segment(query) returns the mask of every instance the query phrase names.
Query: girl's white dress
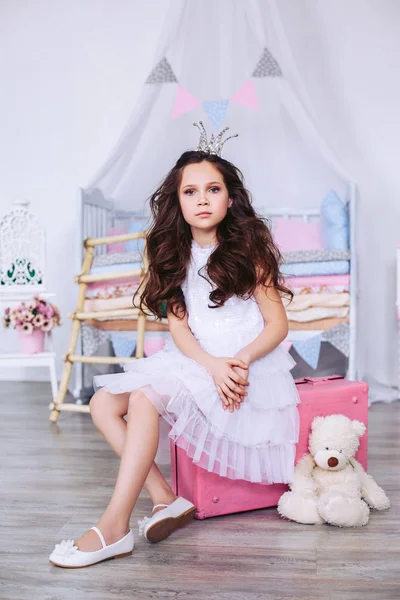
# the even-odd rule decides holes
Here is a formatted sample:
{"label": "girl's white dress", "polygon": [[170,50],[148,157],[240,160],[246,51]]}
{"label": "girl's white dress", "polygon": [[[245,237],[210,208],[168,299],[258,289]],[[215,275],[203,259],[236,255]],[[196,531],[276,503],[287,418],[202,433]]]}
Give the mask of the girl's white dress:
{"label": "girl's white dress", "polygon": [[[224,411],[212,377],[201,365],[183,355],[170,339],[163,349],[151,356],[126,365],[124,373],[99,376],[94,379],[96,388],[103,387],[113,394],[128,392],[141,388],[171,427],[169,435],[177,445],[183,448],[196,464],[222,476],[267,484],[292,482],[294,470],[295,446],[299,435],[298,393],[290,371],[296,363],[281,346],[250,365],[248,394],[240,408],[232,413]],[[191,262],[182,288],[186,304],[190,329],[204,350],[214,356],[231,357],[255,339],[265,326],[263,318],[255,299],[244,300],[235,296],[229,299],[223,307],[208,308],[211,285],[198,273],[206,264],[214,246],[201,247],[193,240]]]}

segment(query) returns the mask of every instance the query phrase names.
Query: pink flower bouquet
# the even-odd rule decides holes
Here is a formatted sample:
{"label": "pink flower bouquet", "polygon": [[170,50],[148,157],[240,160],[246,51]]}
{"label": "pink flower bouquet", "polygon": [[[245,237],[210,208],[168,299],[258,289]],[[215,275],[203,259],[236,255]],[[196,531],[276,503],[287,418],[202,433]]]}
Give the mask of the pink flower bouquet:
{"label": "pink flower bouquet", "polygon": [[38,296],[34,296],[32,300],[28,302],[23,302],[15,308],[6,308],[3,319],[3,323],[5,327],[12,327],[28,335],[34,333],[35,329],[45,332],[49,332],[55,327],[60,325],[60,316],[59,309],[54,305],[43,299]]}

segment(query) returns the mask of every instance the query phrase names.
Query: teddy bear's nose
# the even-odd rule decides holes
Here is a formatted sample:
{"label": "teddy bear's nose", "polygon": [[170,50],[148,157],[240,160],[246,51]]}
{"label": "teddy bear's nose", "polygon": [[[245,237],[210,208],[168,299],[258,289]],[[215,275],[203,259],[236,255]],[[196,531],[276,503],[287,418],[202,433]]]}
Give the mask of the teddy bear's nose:
{"label": "teddy bear's nose", "polygon": [[337,458],[335,457],[330,457],[328,460],[328,465],[329,467],[333,467],[337,466],[339,462]]}

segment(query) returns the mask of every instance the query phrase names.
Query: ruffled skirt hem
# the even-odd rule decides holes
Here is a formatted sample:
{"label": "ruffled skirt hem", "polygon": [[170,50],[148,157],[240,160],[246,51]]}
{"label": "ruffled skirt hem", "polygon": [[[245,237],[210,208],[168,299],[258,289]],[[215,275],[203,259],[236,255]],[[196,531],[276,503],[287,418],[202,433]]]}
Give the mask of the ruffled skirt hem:
{"label": "ruffled skirt hem", "polygon": [[223,410],[219,398],[205,413],[199,408],[206,405],[206,396],[210,396],[210,390],[206,385],[201,395],[198,391],[195,400],[191,392],[182,381],[176,378],[131,372],[119,375],[102,376],[96,379],[97,385],[105,384],[103,388],[114,394],[141,389],[171,427],[169,437],[186,452],[195,464],[206,470],[231,479],[248,481],[262,484],[289,483],[293,480],[295,455],[299,432],[298,397],[294,382],[290,374],[275,371],[276,382],[270,379],[272,389],[279,390],[279,381],[286,380],[289,386],[285,393],[286,405],[282,407],[273,406],[269,408],[252,407],[250,402],[244,402],[239,410],[232,413]]}
{"label": "ruffled skirt hem", "polygon": [[[290,441],[271,441],[263,444],[245,445],[224,435],[197,410],[186,401],[184,409],[180,411],[177,419],[175,412],[177,406],[182,405],[178,398],[168,404],[164,409],[158,405],[158,409],[161,415],[171,426],[169,436],[175,444],[182,448],[195,464],[206,470],[227,478],[265,484],[282,483],[292,483],[294,472],[294,461],[296,449],[297,425],[297,409],[295,406],[291,415],[286,414],[286,418],[293,420],[293,427],[289,433]],[[146,394],[146,388],[142,389]]]}

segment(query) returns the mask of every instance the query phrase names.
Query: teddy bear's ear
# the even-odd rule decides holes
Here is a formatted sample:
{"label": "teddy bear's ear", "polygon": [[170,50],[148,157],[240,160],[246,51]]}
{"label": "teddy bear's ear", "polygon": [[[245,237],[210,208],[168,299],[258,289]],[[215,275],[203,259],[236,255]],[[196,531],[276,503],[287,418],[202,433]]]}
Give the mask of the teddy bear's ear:
{"label": "teddy bear's ear", "polygon": [[366,430],[366,426],[362,422],[355,420],[353,420],[352,423],[353,428],[357,435],[360,437],[364,434]]}
{"label": "teddy bear's ear", "polygon": [[314,431],[323,423],[324,419],[324,417],[320,416],[318,416],[314,418],[311,426],[311,430]]}

